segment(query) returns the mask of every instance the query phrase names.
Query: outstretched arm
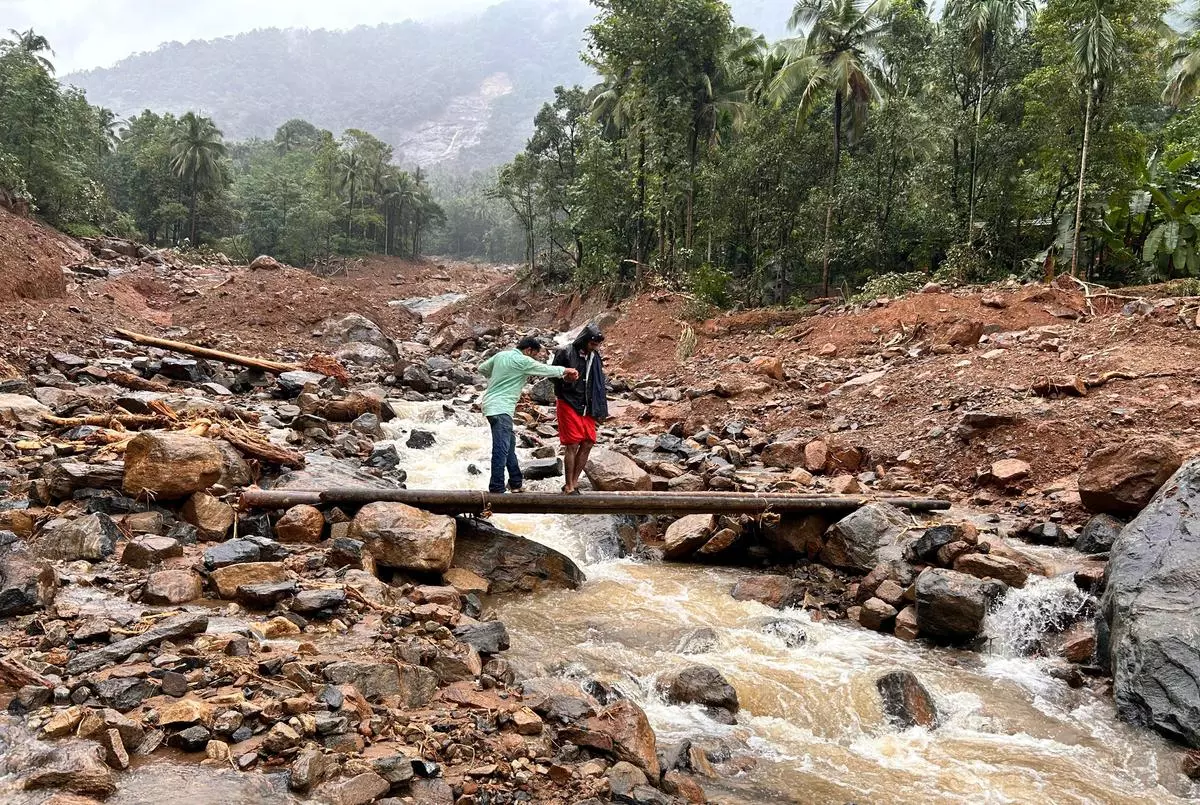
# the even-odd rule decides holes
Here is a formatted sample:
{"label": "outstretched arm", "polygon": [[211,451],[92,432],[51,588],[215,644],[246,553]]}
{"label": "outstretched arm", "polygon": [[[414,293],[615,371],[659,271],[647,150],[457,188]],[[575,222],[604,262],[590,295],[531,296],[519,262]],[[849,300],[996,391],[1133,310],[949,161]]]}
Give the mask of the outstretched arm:
{"label": "outstretched arm", "polygon": [[482,363],[478,368],[479,372],[484,376],[490,378],[492,375],[495,358],[496,356],[494,355]]}

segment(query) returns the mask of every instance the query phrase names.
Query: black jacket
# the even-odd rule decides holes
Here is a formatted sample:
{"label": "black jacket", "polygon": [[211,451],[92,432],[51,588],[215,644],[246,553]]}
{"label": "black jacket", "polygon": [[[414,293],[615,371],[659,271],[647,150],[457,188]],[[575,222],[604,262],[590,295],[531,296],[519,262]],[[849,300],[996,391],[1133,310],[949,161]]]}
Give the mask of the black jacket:
{"label": "black jacket", "polygon": [[556,379],[554,383],[556,397],[569,405],[579,414],[590,416],[600,421],[608,417],[606,383],[602,357],[599,352],[594,351],[585,355],[582,351],[584,347],[599,332],[591,325],[587,325],[570,346],[560,348],[555,353],[552,364],[575,369],[579,374],[579,379],[574,382]]}

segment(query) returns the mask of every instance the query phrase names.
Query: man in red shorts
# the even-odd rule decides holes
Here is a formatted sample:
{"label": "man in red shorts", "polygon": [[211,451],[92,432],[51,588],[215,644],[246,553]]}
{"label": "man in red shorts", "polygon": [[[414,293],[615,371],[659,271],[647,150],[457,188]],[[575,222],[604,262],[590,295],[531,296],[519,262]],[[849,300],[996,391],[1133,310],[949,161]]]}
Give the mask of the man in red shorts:
{"label": "man in red shorts", "polygon": [[605,337],[590,323],[571,344],[556,351],[552,364],[576,370],[576,381],[554,380],[559,438],[563,446],[566,481],[562,491],[567,494],[579,494],[577,484],[586,467],[591,450],[597,440],[597,423],[608,417],[606,380],[599,348]]}

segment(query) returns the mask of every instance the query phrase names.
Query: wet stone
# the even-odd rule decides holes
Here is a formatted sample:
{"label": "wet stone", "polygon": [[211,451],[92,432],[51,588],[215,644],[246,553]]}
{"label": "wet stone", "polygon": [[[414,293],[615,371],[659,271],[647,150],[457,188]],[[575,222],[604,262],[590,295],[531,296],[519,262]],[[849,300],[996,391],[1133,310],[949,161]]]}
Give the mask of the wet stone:
{"label": "wet stone", "polygon": [[296,582],[292,580],[241,585],[237,587],[235,597],[238,602],[248,607],[258,609],[270,609],[278,602],[295,594],[297,589]]}
{"label": "wet stone", "polygon": [[128,677],[120,677],[103,680],[95,684],[95,691],[98,698],[110,707],[122,713],[127,712],[135,708],[156,692],[154,686],[147,679]]}
{"label": "wet stone", "polygon": [[248,539],[239,538],[230,540],[206,549],[203,555],[203,561],[206,568],[211,570],[235,564],[261,561],[261,548],[257,543]]}
{"label": "wet stone", "polygon": [[436,442],[436,437],[432,432],[419,429],[412,430],[406,443],[406,447],[410,449],[424,450],[433,446]]}
{"label": "wet stone", "polygon": [[454,630],[455,637],[473,647],[482,654],[497,654],[509,648],[509,636],[505,625],[499,621],[490,621],[485,623],[465,625]]}
{"label": "wet stone", "polygon": [[306,590],[296,595],[290,605],[292,610],[311,617],[329,617],[346,602],[346,592],[342,589],[335,589],[331,590]]}
{"label": "wet stone", "polygon": [[170,736],[167,740],[168,745],[186,752],[197,752],[204,751],[211,737],[210,731],[203,726],[197,725],[183,730]]}

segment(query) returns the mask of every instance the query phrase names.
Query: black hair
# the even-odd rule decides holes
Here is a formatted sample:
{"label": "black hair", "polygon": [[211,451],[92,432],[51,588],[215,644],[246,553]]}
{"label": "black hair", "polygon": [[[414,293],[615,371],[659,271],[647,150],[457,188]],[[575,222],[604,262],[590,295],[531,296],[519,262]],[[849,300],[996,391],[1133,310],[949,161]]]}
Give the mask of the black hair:
{"label": "black hair", "polygon": [[517,346],[518,351],[524,351],[532,349],[536,352],[540,352],[542,349],[542,345],[540,341],[533,337],[525,337],[520,340]]}

